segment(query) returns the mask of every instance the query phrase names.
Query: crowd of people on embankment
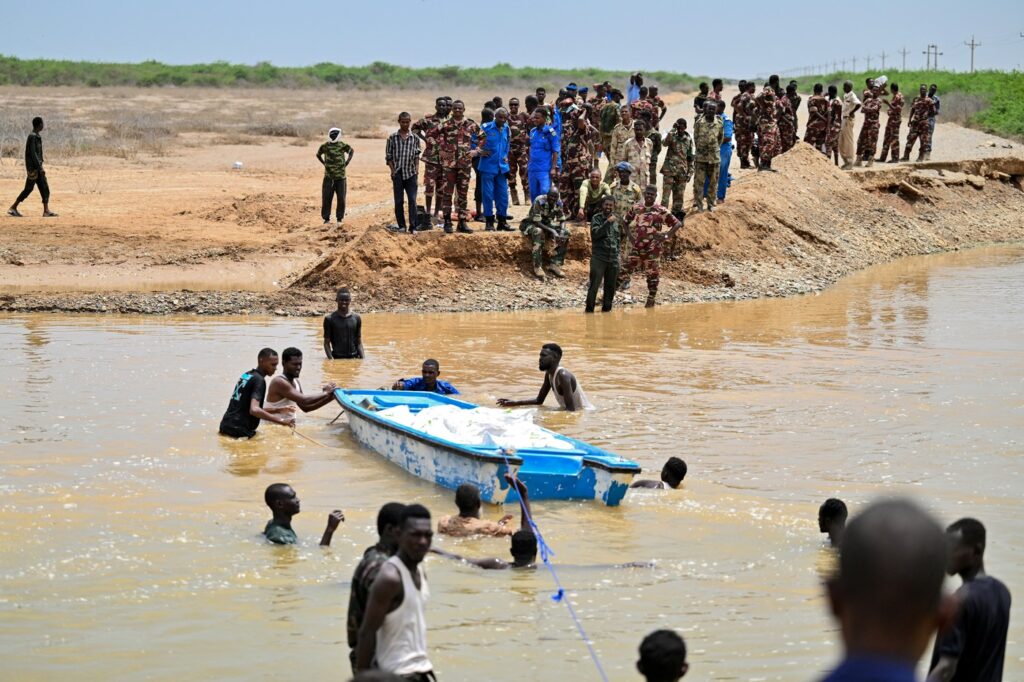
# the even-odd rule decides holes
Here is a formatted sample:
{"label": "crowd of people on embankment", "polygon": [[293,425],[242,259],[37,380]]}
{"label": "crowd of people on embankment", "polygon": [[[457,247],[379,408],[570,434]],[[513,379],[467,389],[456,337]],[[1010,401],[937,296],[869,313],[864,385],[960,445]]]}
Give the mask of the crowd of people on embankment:
{"label": "crowd of people on embankment", "polygon": [[[668,108],[656,85],[645,85],[643,75],[636,72],[623,90],[606,81],[589,87],[568,83],[550,103],[544,87],[523,98],[494,96],[482,104],[478,122],[467,115],[467,103],[443,95],[436,98],[434,111],[416,119],[408,112],[398,114],[398,129],[387,138],[384,160],[391,174],[394,194],[395,232],[411,233],[440,226],[446,233],[469,233],[472,220],[483,222],[488,231],[513,231],[508,204],[529,203],[529,211],[518,227],[530,244],[533,276],[560,278],[574,220],[588,222],[593,242],[586,310],[593,313],[600,299],[601,311],[610,311],[616,291],[629,289],[634,274],[647,280],[646,306],[656,305],[662,258],[676,259],[678,234],[688,212],[712,211],[727,198],[733,154],[738,156],[740,167],[771,171],[773,160],[797,144],[803,98],[796,80],[785,84],[773,74],[759,90],[755,81],[740,80],[738,93],[726,104],[723,79],[699,84],[692,123],[684,117],[665,123]],[[807,100],[804,141],[846,169],[876,163],[883,105],[886,110],[885,132],[878,161],[898,162],[905,100],[898,85],[881,76],[867,80],[860,98],[849,80],[841,88],[815,83]],[[344,221],[347,196],[347,168],[356,153],[334,126],[315,154],[324,169],[320,213],[324,223]],[[937,85],[921,84],[910,106],[903,162],[918,145],[918,161],[929,159],[939,102]],[[19,206],[37,186],[43,200],[43,216],[53,217],[42,146],[43,120],[37,116],[25,147],[26,184],[7,214],[20,218]],[[469,210],[469,188],[475,175],[474,210]],[[684,195],[692,180],[692,200],[687,209]],[[660,200],[656,179],[663,176]],[[858,114],[864,119],[855,137]]]}

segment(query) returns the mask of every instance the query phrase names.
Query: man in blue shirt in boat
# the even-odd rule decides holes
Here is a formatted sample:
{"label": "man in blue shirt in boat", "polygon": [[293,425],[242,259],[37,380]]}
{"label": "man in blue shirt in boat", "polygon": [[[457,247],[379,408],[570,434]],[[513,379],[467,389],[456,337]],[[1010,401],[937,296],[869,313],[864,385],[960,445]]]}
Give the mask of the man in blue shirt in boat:
{"label": "man in blue shirt in boat", "polygon": [[539,370],[545,373],[544,380],[538,396],[534,399],[517,401],[504,398],[497,399],[497,405],[504,407],[511,407],[537,405],[543,404],[549,392],[554,389],[555,397],[561,408],[570,411],[593,408],[574,375],[568,370],[560,365],[562,350],[557,344],[549,343],[542,347],[539,358]]}
{"label": "man in blue shirt in boat", "polygon": [[438,379],[440,372],[438,360],[428,359],[422,363],[422,378],[416,378],[400,379],[393,384],[392,390],[399,390],[432,392],[444,395],[458,395],[459,392],[451,383]]}

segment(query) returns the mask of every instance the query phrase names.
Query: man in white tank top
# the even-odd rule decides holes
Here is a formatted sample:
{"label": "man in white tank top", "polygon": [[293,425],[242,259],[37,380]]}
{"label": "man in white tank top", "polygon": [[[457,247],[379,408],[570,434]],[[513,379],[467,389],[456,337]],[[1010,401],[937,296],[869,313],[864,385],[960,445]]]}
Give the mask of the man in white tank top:
{"label": "man in white tank top", "polygon": [[431,546],[433,530],[429,511],[420,504],[412,504],[403,509],[397,554],[389,559],[382,565],[370,591],[366,612],[358,635],[356,671],[376,668],[418,682],[427,682],[435,679],[427,653],[424,607],[429,598],[429,590],[425,573],[421,565]]}
{"label": "man in white tank top", "polygon": [[297,408],[305,412],[314,411],[334,401],[333,393],[335,386],[332,382],[324,385],[321,393],[308,395],[303,393],[299,378],[303,362],[303,357],[300,350],[290,346],[282,352],[282,374],[277,376],[272,379],[267,389],[266,402],[268,407],[280,409],[285,408],[291,408],[290,413],[294,414]]}
{"label": "man in white tank top", "polygon": [[543,346],[540,352],[539,363],[539,370],[545,372],[545,378],[537,398],[529,400],[512,400],[503,398],[496,400],[499,406],[508,407],[538,405],[542,405],[549,392],[553,389],[555,397],[561,408],[570,411],[585,409],[593,409],[593,405],[589,401],[576,378],[570,371],[560,366],[562,355],[562,349],[557,344],[549,343]]}

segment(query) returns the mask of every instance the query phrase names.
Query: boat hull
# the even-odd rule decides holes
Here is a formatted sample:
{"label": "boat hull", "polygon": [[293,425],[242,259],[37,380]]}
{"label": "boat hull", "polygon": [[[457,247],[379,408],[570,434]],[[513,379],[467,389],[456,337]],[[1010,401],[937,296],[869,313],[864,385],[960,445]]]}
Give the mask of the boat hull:
{"label": "boat hull", "polygon": [[481,500],[489,503],[518,502],[518,496],[504,479],[505,473],[515,473],[528,486],[531,500],[597,500],[609,506],[619,505],[640,468],[636,464],[581,441],[554,434],[569,445],[569,449],[523,449],[510,453],[493,446],[464,445],[443,440],[391,420],[378,414],[381,409],[405,404],[413,411],[436,405],[453,405],[466,410],[478,409],[476,405],[446,396],[419,392],[351,391],[336,389],[335,397],[348,414],[351,432],[360,443],[416,476],[451,489],[469,481],[480,489]]}

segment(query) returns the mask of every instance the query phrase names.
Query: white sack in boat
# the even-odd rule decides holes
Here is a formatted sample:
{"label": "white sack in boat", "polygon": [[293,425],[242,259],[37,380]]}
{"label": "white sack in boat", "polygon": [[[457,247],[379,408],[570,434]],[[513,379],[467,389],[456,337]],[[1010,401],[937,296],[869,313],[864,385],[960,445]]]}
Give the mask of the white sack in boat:
{"label": "white sack in boat", "polygon": [[508,411],[490,408],[463,409],[453,405],[440,405],[424,408],[413,414],[405,404],[378,411],[378,415],[400,424],[423,432],[433,437],[468,446],[495,446],[508,449],[545,448],[571,450],[575,446],[534,423],[535,410]]}

